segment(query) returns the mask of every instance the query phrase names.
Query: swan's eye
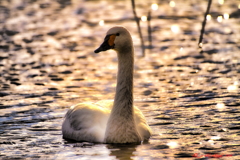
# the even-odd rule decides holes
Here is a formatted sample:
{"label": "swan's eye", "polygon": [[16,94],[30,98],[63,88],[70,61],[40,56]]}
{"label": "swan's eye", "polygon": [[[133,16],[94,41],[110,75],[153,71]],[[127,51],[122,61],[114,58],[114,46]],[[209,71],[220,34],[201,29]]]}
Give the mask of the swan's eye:
{"label": "swan's eye", "polygon": [[121,34],[117,33],[116,36],[119,36]]}

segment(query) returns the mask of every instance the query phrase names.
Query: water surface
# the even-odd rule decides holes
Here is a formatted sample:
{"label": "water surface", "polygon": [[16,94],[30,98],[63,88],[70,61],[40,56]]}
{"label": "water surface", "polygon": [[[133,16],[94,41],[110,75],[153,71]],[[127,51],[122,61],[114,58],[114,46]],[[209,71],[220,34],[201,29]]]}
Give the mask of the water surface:
{"label": "water surface", "polygon": [[[152,12],[152,49],[147,49],[145,57],[141,57],[141,48],[136,25],[132,15],[131,3],[127,1],[80,1],[76,0],[68,1],[12,1],[2,0],[0,4],[0,31],[1,35],[0,50],[1,87],[0,94],[0,159],[143,159],[192,159],[209,158],[240,159],[240,91],[240,60],[239,1],[227,1],[223,4],[214,1],[211,8],[211,20],[207,20],[206,33],[204,37],[202,52],[197,46],[198,39],[207,2],[177,1],[174,6],[167,1],[159,2],[159,9]],[[101,44],[107,30],[114,25],[122,25],[129,29],[133,38],[136,52],[135,61],[134,86],[135,105],[141,109],[153,131],[153,135],[148,143],[140,145],[121,145],[82,143],[62,140],[61,125],[65,114],[71,105],[81,102],[90,101],[94,102],[105,99],[113,99],[116,85],[117,59],[113,50],[94,55],[93,51]],[[144,1],[136,1],[138,16],[147,15],[147,10],[155,0],[148,4]],[[145,43],[148,48],[147,22],[142,21],[141,25]]]}

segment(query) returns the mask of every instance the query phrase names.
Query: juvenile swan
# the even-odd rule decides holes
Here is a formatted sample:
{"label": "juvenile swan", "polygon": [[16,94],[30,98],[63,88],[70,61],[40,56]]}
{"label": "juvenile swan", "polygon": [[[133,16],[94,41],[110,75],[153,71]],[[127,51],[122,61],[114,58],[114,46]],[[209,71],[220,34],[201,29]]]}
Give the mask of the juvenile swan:
{"label": "juvenile swan", "polygon": [[95,104],[91,103],[80,103],[74,106],[72,106],[66,114],[65,119],[62,125],[62,129],[63,137],[69,139],[79,141],[83,141],[103,143],[137,143],[148,140],[151,135],[151,130],[146,121],[143,114],[138,108],[133,106],[133,75],[134,55],[134,51],[132,39],[130,34],[126,28],[119,26],[115,26],[108,31],[104,41],[99,48],[94,51],[97,53],[111,49],[115,50],[117,52],[118,60],[118,71],[116,91],[114,101],[101,101]]}

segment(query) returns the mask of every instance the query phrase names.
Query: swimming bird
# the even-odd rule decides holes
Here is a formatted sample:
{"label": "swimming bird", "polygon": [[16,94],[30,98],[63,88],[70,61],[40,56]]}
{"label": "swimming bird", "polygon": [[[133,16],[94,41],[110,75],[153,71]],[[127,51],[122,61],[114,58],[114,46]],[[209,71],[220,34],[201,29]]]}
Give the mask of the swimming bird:
{"label": "swimming bird", "polygon": [[145,119],[145,118],[140,109],[133,105],[133,79],[134,57],[134,50],[132,38],[128,30],[121,26],[116,26],[110,29],[109,29],[103,42],[98,49],[93,52],[97,53],[112,49],[117,52],[118,60],[118,68],[116,92],[114,101],[108,100],[103,100],[96,103],[80,103],[72,106],[66,114],[62,127],[63,138],[79,141],[83,141],[99,143],[140,143],[149,139],[151,135],[151,130]]}

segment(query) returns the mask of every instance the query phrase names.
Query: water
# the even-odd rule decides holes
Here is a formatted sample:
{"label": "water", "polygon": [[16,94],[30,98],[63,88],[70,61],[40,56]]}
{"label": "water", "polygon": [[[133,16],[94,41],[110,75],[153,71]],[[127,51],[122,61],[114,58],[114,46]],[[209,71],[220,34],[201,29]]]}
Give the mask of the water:
{"label": "water", "polygon": [[[159,9],[152,12],[153,18],[151,22],[153,42],[153,49],[147,51],[146,57],[141,57],[141,49],[136,26],[132,16],[131,4],[127,1],[15,1],[9,2],[5,0],[0,2],[0,31],[1,35],[0,50],[1,87],[0,94],[0,135],[0,159],[125,159],[197,159],[204,158],[240,159],[240,115],[239,80],[240,76],[239,13],[238,5],[240,1],[213,2],[211,10],[211,19],[207,23],[203,44],[203,52],[197,48],[197,44],[203,16],[207,3],[203,2],[181,1],[175,2],[175,7],[171,7],[167,1],[159,3]],[[135,62],[134,89],[135,103],[143,112],[153,131],[153,135],[148,143],[140,145],[119,145],[83,143],[62,140],[61,125],[65,114],[70,106],[80,102],[113,99],[115,90],[117,63],[116,55],[113,51],[97,54],[92,53],[101,43],[107,30],[113,25],[122,25],[129,29],[132,34],[136,51]],[[151,6],[144,1],[136,1],[138,16],[147,15],[146,8]],[[141,22],[145,42],[147,46],[147,22]],[[230,15],[230,20],[226,15]]]}

